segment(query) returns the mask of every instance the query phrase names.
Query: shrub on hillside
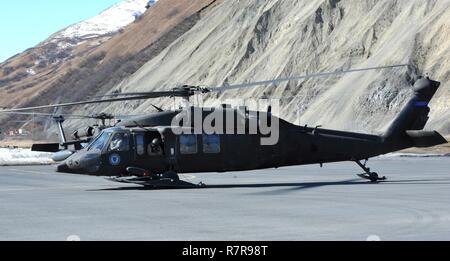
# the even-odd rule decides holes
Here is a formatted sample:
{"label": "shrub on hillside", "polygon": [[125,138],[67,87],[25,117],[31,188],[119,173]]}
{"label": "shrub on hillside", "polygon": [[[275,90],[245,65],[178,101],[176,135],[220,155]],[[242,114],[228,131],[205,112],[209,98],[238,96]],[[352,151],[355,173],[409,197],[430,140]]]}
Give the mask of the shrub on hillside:
{"label": "shrub on hillside", "polygon": [[28,73],[22,71],[17,73],[14,76],[0,79],[0,87],[3,87],[11,83],[20,81],[28,76]]}
{"label": "shrub on hillside", "polygon": [[84,67],[93,68],[97,66],[99,62],[103,60],[105,58],[106,54],[105,50],[101,52],[97,53],[90,56],[86,59],[80,63],[80,67]]}
{"label": "shrub on hillside", "polygon": [[12,73],[15,69],[14,67],[6,67],[2,69],[4,76],[7,76]]}

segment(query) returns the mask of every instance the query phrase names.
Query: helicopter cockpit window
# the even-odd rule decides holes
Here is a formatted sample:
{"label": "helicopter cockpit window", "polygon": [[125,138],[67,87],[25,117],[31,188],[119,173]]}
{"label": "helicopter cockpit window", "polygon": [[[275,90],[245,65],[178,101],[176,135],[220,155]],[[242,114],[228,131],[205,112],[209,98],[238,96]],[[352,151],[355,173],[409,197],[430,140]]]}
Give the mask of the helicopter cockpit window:
{"label": "helicopter cockpit window", "polygon": [[104,148],[105,144],[110,136],[112,134],[108,132],[104,132],[98,136],[89,146],[89,150],[101,150]]}
{"label": "helicopter cockpit window", "polygon": [[136,134],[135,139],[136,137],[136,152],[139,156],[143,156],[145,153],[145,138],[143,134]]}
{"label": "helicopter cockpit window", "polygon": [[109,145],[109,151],[128,151],[129,149],[129,134],[127,133],[115,133]]}
{"label": "helicopter cockpit window", "polygon": [[181,135],[180,138],[180,153],[183,154],[196,154],[197,152],[197,136],[195,135]]}
{"label": "helicopter cockpit window", "polygon": [[211,154],[220,153],[221,149],[220,142],[220,136],[216,134],[210,135],[205,134],[204,136],[203,134],[203,152],[207,154]]}

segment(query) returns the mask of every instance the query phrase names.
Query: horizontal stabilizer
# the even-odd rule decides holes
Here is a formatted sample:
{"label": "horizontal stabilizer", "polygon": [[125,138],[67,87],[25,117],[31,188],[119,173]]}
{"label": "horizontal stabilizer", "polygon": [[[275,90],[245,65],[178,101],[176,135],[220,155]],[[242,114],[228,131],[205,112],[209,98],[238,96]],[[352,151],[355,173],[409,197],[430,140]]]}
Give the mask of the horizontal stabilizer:
{"label": "horizontal stabilizer", "polygon": [[406,131],[407,135],[412,141],[414,146],[417,147],[431,147],[442,144],[446,144],[447,140],[441,135],[438,132],[434,131]]}
{"label": "horizontal stabilizer", "polygon": [[60,151],[60,144],[58,143],[51,143],[47,144],[33,144],[32,147],[32,151],[39,152],[45,152],[54,153]]}

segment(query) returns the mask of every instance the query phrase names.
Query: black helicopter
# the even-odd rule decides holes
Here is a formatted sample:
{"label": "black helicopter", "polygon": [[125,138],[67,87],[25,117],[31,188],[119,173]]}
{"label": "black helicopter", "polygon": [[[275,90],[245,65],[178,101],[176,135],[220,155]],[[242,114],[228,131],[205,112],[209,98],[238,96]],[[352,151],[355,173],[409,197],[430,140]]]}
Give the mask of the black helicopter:
{"label": "black helicopter", "polygon": [[[192,186],[180,180],[178,174],[187,173],[241,171],[299,165],[351,161],[359,165],[365,172],[360,177],[376,182],[387,179],[371,171],[366,164],[369,158],[412,147],[430,147],[448,142],[437,131],[423,131],[428,119],[430,109],[428,105],[441,84],[426,77],[420,77],[414,84],[412,97],[382,136],[325,129],[318,127],[298,126],[272,115],[271,107],[266,111],[251,111],[246,108],[232,108],[226,105],[216,108],[206,108],[190,107],[178,110],[160,111],[144,116],[130,118],[119,123],[114,127],[105,129],[84,148],[73,154],[57,167],[58,172],[114,177],[114,181],[155,187],[162,186]],[[400,67],[408,65],[388,66],[314,74],[303,76],[211,88],[185,85],[169,91],[133,93],[115,93],[102,99],[33,107],[4,110],[0,113],[9,113],[40,109],[135,100],[141,100],[165,97],[180,97],[186,99],[198,94],[219,93],[224,91],[316,77],[323,77],[345,73]],[[263,144],[262,140],[270,138],[262,126],[270,126],[278,123],[278,139],[273,144]],[[196,125],[199,119],[201,127],[206,121],[210,121],[213,130],[206,130]],[[225,127],[226,131],[215,131],[214,126],[220,124]],[[231,121],[224,120],[232,114]]]}

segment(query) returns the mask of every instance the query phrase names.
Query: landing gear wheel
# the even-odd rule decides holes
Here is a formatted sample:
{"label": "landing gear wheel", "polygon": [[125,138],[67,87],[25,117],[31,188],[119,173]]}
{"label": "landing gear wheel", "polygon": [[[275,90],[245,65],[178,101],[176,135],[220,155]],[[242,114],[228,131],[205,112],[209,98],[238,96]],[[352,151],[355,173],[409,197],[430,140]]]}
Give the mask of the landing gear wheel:
{"label": "landing gear wheel", "polygon": [[387,180],[387,178],[385,176],[381,177],[377,175],[379,174],[375,173],[373,174],[376,174],[377,178],[377,181],[380,181]]}
{"label": "landing gear wheel", "polygon": [[207,186],[201,182],[198,184],[193,184],[185,181],[181,181],[177,173],[172,171],[168,171],[163,174],[156,175],[147,177],[134,177],[112,178],[108,178],[108,180],[123,183],[130,184],[134,184],[141,185],[148,189],[174,189],[178,188],[182,189],[199,188],[204,188]]}
{"label": "landing gear wheel", "polygon": [[162,176],[162,178],[166,179],[170,179],[173,181],[171,182],[176,182],[180,181],[180,179],[177,173],[172,171],[169,171],[165,172]]}
{"label": "landing gear wheel", "polygon": [[369,174],[369,180],[374,183],[379,181],[379,177],[378,173],[373,172]]}

